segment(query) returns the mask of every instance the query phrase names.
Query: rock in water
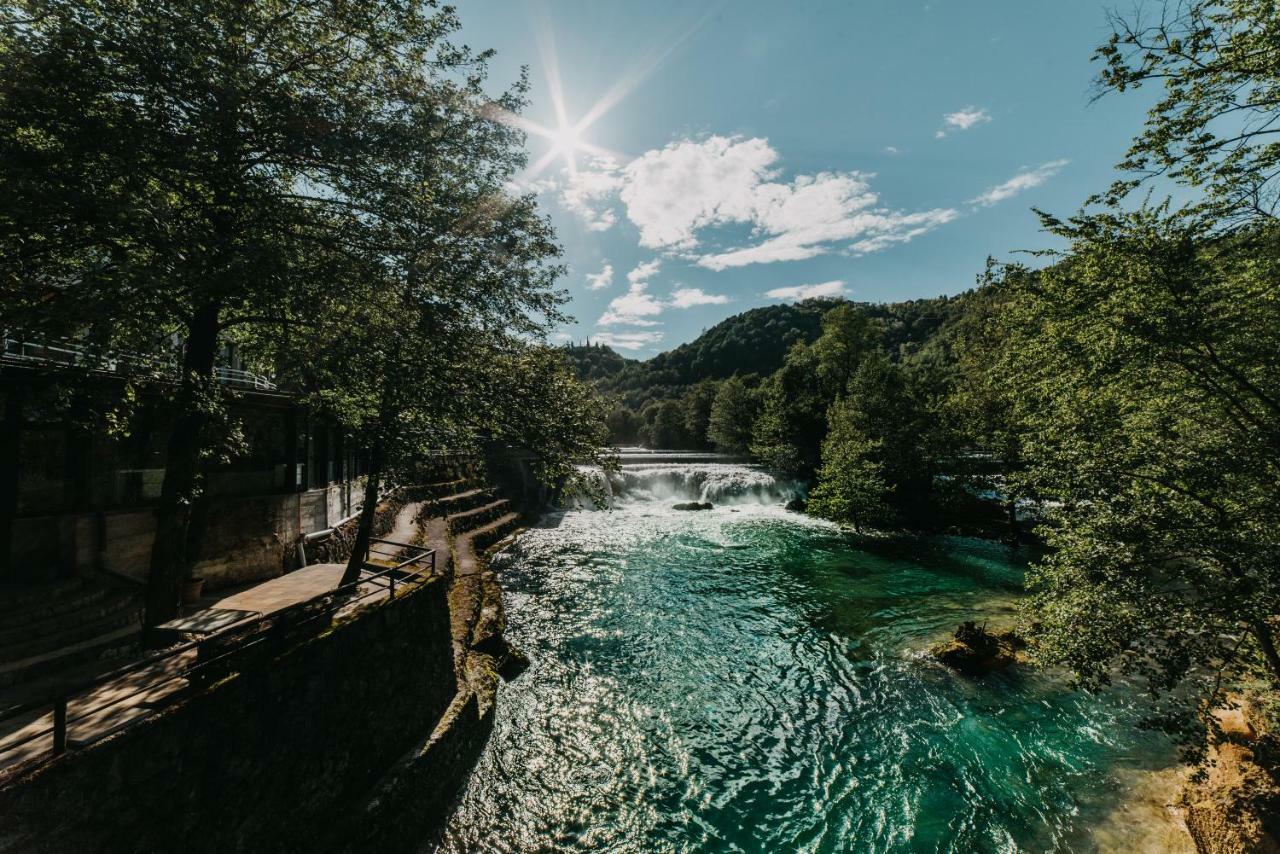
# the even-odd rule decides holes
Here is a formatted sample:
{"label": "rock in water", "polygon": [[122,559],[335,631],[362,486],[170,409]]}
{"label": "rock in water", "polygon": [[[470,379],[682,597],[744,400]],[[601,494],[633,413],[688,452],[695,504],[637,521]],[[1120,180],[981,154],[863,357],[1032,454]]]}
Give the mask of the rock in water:
{"label": "rock in water", "polygon": [[490,657],[493,661],[494,668],[504,681],[511,682],[529,668],[531,662],[524,653],[499,634],[495,633],[488,636],[474,644],[472,649]]}
{"label": "rock in water", "polygon": [[713,510],[713,504],[709,502],[704,502],[696,502],[679,503],[672,506],[674,510],[688,511]]}
{"label": "rock in water", "polygon": [[807,509],[807,501],[804,499],[799,497],[795,497],[785,503],[785,509],[791,512],[804,513]]}
{"label": "rock in water", "polygon": [[974,621],[966,621],[958,627],[952,640],[935,646],[931,651],[939,661],[969,676],[982,676],[993,671],[1005,669],[1019,660],[1019,651],[1025,648],[1025,643],[1014,631],[988,632],[985,626],[979,628]]}
{"label": "rock in water", "polygon": [[511,682],[528,669],[531,663],[528,657],[519,649],[508,643],[505,657],[498,670],[499,674],[504,681]]}

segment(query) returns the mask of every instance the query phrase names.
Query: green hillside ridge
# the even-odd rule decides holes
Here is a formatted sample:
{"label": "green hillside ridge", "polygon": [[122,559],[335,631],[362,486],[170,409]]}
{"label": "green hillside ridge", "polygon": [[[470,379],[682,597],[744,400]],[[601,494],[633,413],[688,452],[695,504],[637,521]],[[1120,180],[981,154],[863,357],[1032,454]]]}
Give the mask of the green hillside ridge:
{"label": "green hillside ridge", "polygon": [[[704,449],[717,445],[706,433],[705,411],[688,413],[694,421],[683,430],[655,428],[662,402],[680,402],[685,409],[708,410],[713,385],[736,375],[752,390],[782,367],[795,344],[812,345],[821,335],[823,318],[832,308],[848,304],[875,323],[878,333],[878,348],[894,363],[945,363],[950,360],[946,334],[963,316],[980,291],[972,290],[951,296],[917,299],[894,303],[871,303],[825,298],[755,308],[724,319],[691,341],[644,361],[624,357],[605,344],[569,344],[560,349],[580,379],[594,384],[611,403],[611,439],[617,443]],[[675,426],[671,411],[664,419],[671,428]]]}
{"label": "green hillside ridge", "polygon": [[894,303],[871,303],[822,298],[756,308],[726,318],[687,343],[646,360],[627,358],[604,344],[567,344],[561,349],[580,378],[598,383],[604,391],[629,393],[663,387],[687,386],[706,379],[724,379],[732,375],[767,374],[778,369],[796,340],[810,345],[820,334],[822,317],[833,307],[847,302],[884,325],[884,347],[896,357],[915,353],[946,324],[956,319],[972,296],[973,290],[956,295],[917,299]]}

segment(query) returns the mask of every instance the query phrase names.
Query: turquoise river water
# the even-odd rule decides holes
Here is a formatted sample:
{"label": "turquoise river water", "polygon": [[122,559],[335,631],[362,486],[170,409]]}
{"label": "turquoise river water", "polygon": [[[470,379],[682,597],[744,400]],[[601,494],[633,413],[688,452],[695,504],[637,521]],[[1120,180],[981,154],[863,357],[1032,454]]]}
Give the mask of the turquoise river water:
{"label": "turquoise river water", "polygon": [[[614,509],[572,511],[547,517],[498,558],[508,608],[509,638],[533,660],[529,671],[501,690],[496,728],[445,835],[443,851],[770,851],[1188,851],[1168,807],[1176,780],[1167,743],[1134,727],[1136,715],[1121,695],[1101,699],[1070,692],[1059,677],[1020,671],[970,682],[932,661],[924,652],[966,618],[1008,623],[1021,588],[1025,557],[996,543],[956,538],[869,542],[781,509],[788,487],[743,466],[670,464],[627,468],[614,479]],[[674,512],[673,500],[715,500],[712,511]]]}

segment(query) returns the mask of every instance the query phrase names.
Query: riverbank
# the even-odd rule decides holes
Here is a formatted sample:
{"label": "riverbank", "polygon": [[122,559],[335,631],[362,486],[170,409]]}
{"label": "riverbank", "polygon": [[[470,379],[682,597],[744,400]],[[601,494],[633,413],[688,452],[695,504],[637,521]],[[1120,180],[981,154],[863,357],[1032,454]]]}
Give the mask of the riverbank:
{"label": "riverbank", "polygon": [[1187,781],[1181,794],[1181,802],[1189,832],[1201,854],[1234,854],[1238,852],[1280,852],[1280,767],[1277,763],[1279,743],[1275,734],[1270,733],[1253,697],[1237,695],[1234,708],[1223,709],[1215,713],[1222,730],[1223,740],[1211,747],[1201,776]]}

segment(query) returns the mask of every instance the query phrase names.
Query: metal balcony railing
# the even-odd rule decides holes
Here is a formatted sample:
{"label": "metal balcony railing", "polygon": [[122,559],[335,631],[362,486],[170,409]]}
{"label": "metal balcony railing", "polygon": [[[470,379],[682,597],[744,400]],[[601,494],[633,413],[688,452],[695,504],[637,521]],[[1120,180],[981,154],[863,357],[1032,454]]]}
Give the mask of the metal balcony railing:
{"label": "metal balcony railing", "polygon": [[[359,580],[267,614],[251,615],[197,639],[185,641],[72,687],[63,687],[54,697],[29,701],[0,710],[0,782],[73,749],[84,747],[151,718],[158,707],[181,700],[191,692],[245,666],[270,666],[271,657],[255,661],[244,656],[253,649],[280,649],[325,630],[339,612],[349,610],[374,598],[393,603],[409,587],[440,577],[434,549],[375,538],[383,553],[371,553],[373,561],[383,556],[391,566],[367,561]],[[123,720],[74,742],[68,738],[68,727],[117,708]],[[96,691],[138,673],[147,676],[96,701]],[[164,700],[138,705],[141,697],[166,695]],[[45,748],[27,752],[28,745],[43,741]],[[42,712],[42,716],[28,724],[25,718]],[[16,738],[5,730],[16,726]]]}
{"label": "metal balcony railing", "polygon": [[[146,369],[162,375],[177,376],[179,367],[176,361],[137,353],[123,352],[95,352],[73,341],[62,339],[50,339],[43,341],[22,341],[5,336],[0,361],[21,364],[37,363],[84,367],[94,370],[116,372],[124,365]],[[277,385],[266,377],[250,371],[223,366],[215,366],[215,380],[224,385],[266,391],[277,391]]]}

